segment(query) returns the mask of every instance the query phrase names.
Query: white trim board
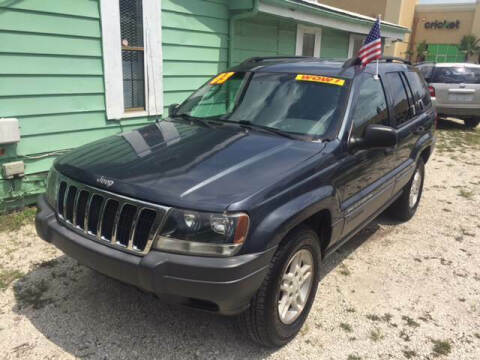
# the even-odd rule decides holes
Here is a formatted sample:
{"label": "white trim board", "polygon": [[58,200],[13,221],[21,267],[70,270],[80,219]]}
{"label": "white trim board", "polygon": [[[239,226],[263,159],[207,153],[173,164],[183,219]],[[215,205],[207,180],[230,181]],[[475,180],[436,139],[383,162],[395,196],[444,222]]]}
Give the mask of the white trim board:
{"label": "white trim board", "polygon": [[[260,2],[259,5],[259,11],[265,13],[291,19],[300,22],[312,24],[318,26],[323,26],[349,32],[364,34],[368,34],[371,29],[371,25],[354,24],[345,22],[340,22],[331,18],[320,16],[307,11],[299,10],[292,11],[290,9]],[[402,34],[382,29],[382,37],[390,37],[396,39],[403,40],[405,34]]]}
{"label": "white trim board", "polygon": [[118,120],[125,118],[160,115],[163,113],[163,71],[161,9],[161,0],[143,0],[144,43],[145,95],[146,109],[138,112],[124,112],[123,77],[121,46],[120,17],[119,1],[101,0],[100,5],[101,14],[102,36],[104,71],[106,111],[108,120]]}

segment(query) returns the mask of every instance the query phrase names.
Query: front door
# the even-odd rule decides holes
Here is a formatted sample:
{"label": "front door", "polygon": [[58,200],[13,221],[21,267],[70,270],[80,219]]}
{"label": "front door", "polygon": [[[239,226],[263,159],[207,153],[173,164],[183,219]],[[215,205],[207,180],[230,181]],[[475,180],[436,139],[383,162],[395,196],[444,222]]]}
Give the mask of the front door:
{"label": "front door", "polygon": [[[342,238],[354,232],[375,214],[391,197],[393,189],[393,185],[394,153],[393,149],[361,149],[348,154],[346,170],[337,180],[337,188],[340,194],[342,209],[345,215],[345,223]],[[370,74],[366,73],[357,78],[357,100],[351,113],[353,124],[350,136],[359,138],[363,136],[366,127],[370,124],[377,124],[390,125],[386,98],[381,78],[377,80]]]}

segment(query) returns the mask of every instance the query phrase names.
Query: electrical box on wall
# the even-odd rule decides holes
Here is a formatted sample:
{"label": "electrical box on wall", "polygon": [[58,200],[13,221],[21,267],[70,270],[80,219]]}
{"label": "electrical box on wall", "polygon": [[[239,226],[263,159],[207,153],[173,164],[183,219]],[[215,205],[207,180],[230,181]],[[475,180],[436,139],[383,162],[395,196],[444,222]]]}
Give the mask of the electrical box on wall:
{"label": "electrical box on wall", "polygon": [[14,118],[0,118],[0,144],[7,144],[16,143],[20,141],[20,132],[18,119]]}
{"label": "electrical box on wall", "polygon": [[16,162],[11,162],[2,164],[2,169],[3,177],[6,179],[12,179],[16,177],[23,177],[24,175],[25,170],[25,166],[23,161],[14,161]]}

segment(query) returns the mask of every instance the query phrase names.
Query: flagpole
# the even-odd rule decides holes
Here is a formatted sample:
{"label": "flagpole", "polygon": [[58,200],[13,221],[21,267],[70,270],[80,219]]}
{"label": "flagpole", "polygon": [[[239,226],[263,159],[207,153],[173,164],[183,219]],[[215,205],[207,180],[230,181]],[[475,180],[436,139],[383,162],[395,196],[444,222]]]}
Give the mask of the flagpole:
{"label": "flagpole", "polygon": [[[379,60],[377,57],[376,62],[376,73],[374,77],[377,80],[379,80]],[[381,14],[379,14],[378,17],[379,23],[380,28],[381,26]]]}

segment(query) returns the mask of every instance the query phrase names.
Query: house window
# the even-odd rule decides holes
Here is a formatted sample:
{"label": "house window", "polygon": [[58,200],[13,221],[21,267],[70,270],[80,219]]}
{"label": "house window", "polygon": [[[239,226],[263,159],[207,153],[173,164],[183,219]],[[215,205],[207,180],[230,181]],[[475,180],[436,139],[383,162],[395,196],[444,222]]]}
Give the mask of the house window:
{"label": "house window", "polygon": [[299,25],[297,29],[296,56],[303,56],[320,57],[321,37],[321,29],[317,28],[307,27]]}
{"label": "house window", "polygon": [[152,115],[161,115],[163,110],[162,48],[161,35],[161,0],[101,0],[101,12],[106,108],[107,118],[112,120],[132,117]]}
{"label": "house window", "polygon": [[366,35],[354,34],[350,34],[349,44],[349,48],[348,57],[350,58],[357,55],[364,42],[366,38]]}
{"label": "house window", "polygon": [[132,111],[145,110],[145,91],[144,68],[144,46],[142,0],[120,0],[120,22],[121,34],[122,56],[123,78],[124,107],[126,111]]}

